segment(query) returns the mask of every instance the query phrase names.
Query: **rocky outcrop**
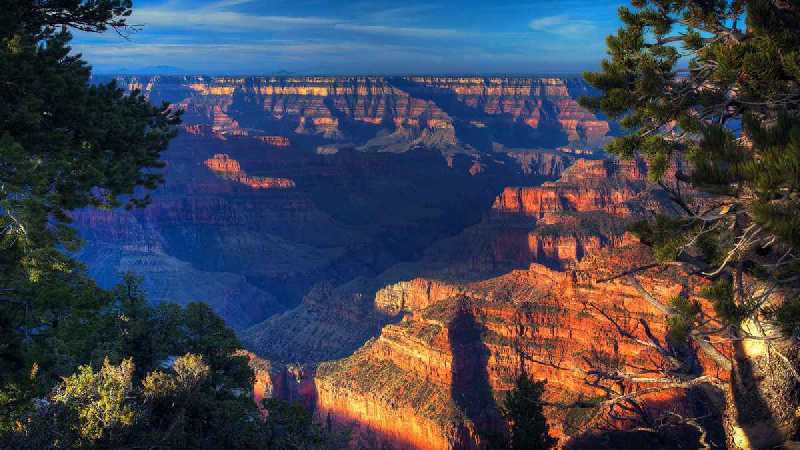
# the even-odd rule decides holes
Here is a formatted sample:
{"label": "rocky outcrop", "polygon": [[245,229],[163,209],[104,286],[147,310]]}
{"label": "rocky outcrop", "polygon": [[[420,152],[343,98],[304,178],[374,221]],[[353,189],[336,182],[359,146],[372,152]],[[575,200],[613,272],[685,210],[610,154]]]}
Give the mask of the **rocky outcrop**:
{"label": "rocky outcrop", "polygon": [[[166,182],[152,194],[152,202],[146,209],[108,213],[114,220],[99,220],[85,213],[76,214],[76,225],[88,244],[80,256],[103,286],[112,287],[127,270],[145,275],[148,295],[154,302],[206,300],[236,329],[258,323],[278,312],[299,305],[312,286],[324,280],[338,285],[362,276],[373,276],[400,261],[416,258],[433,242],[477,222],[503,184],[523,176],[517,168],[491,159],[481,163],[485,171],[475,177],[468,174],[473,160],[457,154],[451,168],[439,152],[420,150],[397,154],[385,152],[360,152],[344,145],[336,147],[336,153],[316,154],[317,138],[293,134],[285,129],[219,139],[197,111],[218,100],[211,90],[192,98],[184,118],[188,132],[179,135],[164,154]],[[291,151],[274,151],[253,136],[291,136]],[[252,130],[245,119],[236,118],[242,129]],[[157,84],[151,94],[156,95],[164,88]],[[157,247],[144,238],[145,234],[158,242]],[[292,327],[279,328],[277,335]]]}
{"label": "rocky outcrop", "polygon": [[512,160],[516,160],[525,174],[553,179],[559,178],[562,174],[573,162],[574,158],[568,157],[560,153],[539,151],[540,152],[520,151],[510,151],[506,153]]}
{"label": "rocky outcrop", "polygon": [[629,217],[634,213],[628,203],[646,190],[642,169],[637,162],[621,162],[614,160],[590,160],[580,159],[562,174],[558,182],[545,183],[541,186],[533,187],[506,187],[493,206],[493,211],[499,213],[519,214],[545,220],[553,215],[571,211],[578,212],[601,212],[620,217]]}
{"label": "rocky outcrop", "polygon": [[247,131],[242,129],[241,128],[238,122],[225,113],[220,105],[215,105],[213,109],[213,119],[212,132],[221,137],[228,136],[247,136]]}
{"label": "rocky outcrop", "polygon": [[250,187],[254,189],[290,189],[295,187],[294,181],[286,178],[262,177],[255,177],[247,175],[241,168],[239,162],[226,154],[216,154],[211,158],[206,160],[205,165],[214,172],[225,178]]}
{"label": "rocky outcrop", "polygon": [[[152,225],[155,221],[142,217],[142,211],[120,212],[89,210],[73,214],[74,223],[88,243],[75,255],[81,260],[90,262],[88,269],[90,275],[104,286],[110,288],[126,273],[134,273],[142,278],[142,288],[148,295],[148,299],[156,303],[171,302],[184,305],[192,301],[202,301],[208,303],[231,326],[238,329],[250,326],[269,316],[286,309],[286,305],[260,286],[256,286],[242,274],[223,270],[213,266],[193,264],[176,256],[170,249],[170,240],[164,230],[157,230]],[[198,221],[203,221],[202,205],[195,204],[193,209]],[[170,214],[181,215],[185,212],[175,207]],[[168,230],[167,221],[162,219],[163,227]],[[158,218],[163,213],[152,211]],[[247,252],[239,252],[246,258]]]}
{"label": "rocky outcrop", "polygon": [[280,148],[288,148],[291,144],[289,138],[282,136],[256,136],[256,140],[257,139],[264,143],[273,147]]}
{"label": "rocky outcrop", "polygon": [[[497,428],[496,397],[513,386],[513,379],[524,369],[532,378],[548,380],[546,399],[550,402],[569,402],[597,397],[601,392],[585,381],[592,358],[611,357],[658,367],[660,355],[636,343],[634,339],[648,339],[647,333],[663,341],[667,327],[661,311],[642,299],[641,294],[623,280],[598,281],[612,273],[647,261],[647,251],[635,245],[595,258],[568,272],[557,272],[535,264],[527,270],[517,270],[502,276],[461,286],[453,296],[443,296],[433,303],[422,302],[398,323],[385,326],[379,336],[345,359],[320,365],[316,374],[317,407],[324,414],[331,413],[338,421],[356,421],[403,445],[424,449],[480,448]],[[684,273],[648,271],[636,276],[664,305],[679,293],[694,298],[703,282]],[[686,391],[673,390],[652,398],[651,408],[691,411]],[[576,418],[554,408],[546,411],[554,432],[564,440],[583,425],[575,422]],[[390,287],[394,297],[414,298],[425,283],[421,280]],[[616,325],[629,327],[631,338],[624,338],[617,334]],[[703,369],[716,375],[719,369],[707,360]],[[629,325],[639,320],[647,322],[648,328]],[[714,343],[722,351],[728,351],[722,343]]]}
{"label": "rocky outcrop", "polygon": [[378,333],[382,325],[389,321],[389,316],[375,309],[364,288],[356,289],[346,285],[335,289],[326,282],[316,286],[305,295],[301,304],[290,310],[274,316],[247,330],[241,335],[245,346],[266,359],[280,363],[289,363],[314,364],[320,361],[347,356],[357,349],[368,339]]}
{"label": "rocky outcrop", "polygon": [[384,287],[375,294],[374,301],[377,310],[393,316],[405,311],[411,311],[423,309],[443,299],[457,295],[461,290],[458,286],[440,281],[417,278],[413,280],[396,283]]}
{"label": "rocky outcrop", "polygon": [[559,180],[536,186],[506,187],[494,202],[488,222],[502,229],[494,238],[493,249],[496,260],[512,262],[519,265],[537,261],[557,268],[571,264],[600,249],[620,246],[633,242],[633,237],[625,232],[626,225],[654,213],[668,213],[674,209],[662,191],[646,181],[646,169],[641,162],[621,162],[611,159],[577,159],[573,165],[563,171]]}
{"label": "rocky outcrop", "polygon": [[[638,344],[636,339],[665,339],[666,321],[659,308],[643,300],[640,293],[623,278],[603,280],[634,266],[653,263],[648,251],[624,230],[626,223],[652,211],[668,211],[658,189],[646,182],[644,167],[639,162],[623,163],[608,159],[580,160],[561,172],[561,179],[538,186],[510,187],[498,196],[486,219],[457,236],[437,243],[417,262],[397,265],[364,285],[350,285],[320,299],[308,298],[302,307],[275,319],[256,336],[248,332],[247,343],[278,342],[257,349],[267,355],[281,353],[277,348],[290,348],[312,357],[303,361],[314,369],[315,404],[319,415],[357,426],[357,435],[373,433],[401,448],[443,449],[483,447],[503,428],[496,404],[523,368],[531,377],[548,380],[547,401],[554,402],[590,401],[602,393],[586,381],[586,372],[597,359],[618,358],[638,364],[663,364],[662,355]],[[696,300],[704,282],[678,270],[659,271],[651,269],[636,277],[663,305],[679,294]],[[554,407],[547,412],[553,430],[564,442],[584,428],[592,416],[589,409],[575,415]],[[692,413],[694,401],[686,390],[670,390],[648,398],[646,407]],[[699,358],[703,369],[715,374],[720,371],[710,360]],[[619,325],[631,328],[628,339],[618,334]],[[730,351],[721,342],[711,342],[723,352]],[[300,323],[287,334],[280,330]]]}
{"label": "rocky outcrop", "polygon": [[[582,142],[597,145],[602,142],[611,129],[608,122],[597,117],[579,106],[576,99],[583,95],[591,95],[589,89],[581,81],[557,78],[519,78],[497,77],[492,78],[470,77],[409,77],[410,81],[420,86],[420,90],[429,89],[453,94],[458,101],[489,116],[507,116],[534,129],[551,127],[557,124],[565,133],[569,142]],[[415,88],[412,93],[418,92]]]}

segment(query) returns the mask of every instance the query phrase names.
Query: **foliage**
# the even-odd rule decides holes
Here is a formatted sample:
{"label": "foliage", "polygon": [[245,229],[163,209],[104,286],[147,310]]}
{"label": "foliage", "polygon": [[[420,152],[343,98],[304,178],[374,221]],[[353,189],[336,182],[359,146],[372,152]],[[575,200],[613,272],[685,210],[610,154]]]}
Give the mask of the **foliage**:
{"label": "foliage", "polygon": [[541,449],[551,449],[558,441],[549,434],[547,422],[543,412],[542,398],[546,381],[533,381],[523,372],[517,379],[514,389],[506,393],[504,404],[500,408],[502,414],[510,426],[508,448],[532,450]]}
{"label": "foliage", "polygon": [[671,305],[675,312],[674,314],[667,318],[668,330],[668,339],[672,345],[679,346],[685,344],[698,318],[700,311],[700,307],[698,303],[681,296],[671,299]]}
{"label": "foliage", "polygon": [[131,405],[130,399],[132,388],[133,364],[131,359],[124,360],[117,366],[112,365],[106,357],[100,370],[96,374],[91,366],[86,365],[79,368],[77,373],[65,379],[52,396],[52,401],[65,409],[69,415],[76,416],[76,420],[67,421],[74,427],[79,439],[89,443],[97,441],[114,430],[132,425],[135,413]]}
{"label": "foliage", "polygon": [[731,280],[727,278],[720,278],[711,285],[702,289],[701,294],[704,297],[712,300],[715,311],[717,315],[728,323],[737,324],[746,316],[746,311],[742,307],[735,305],[734,298],[733,285]]}
{"label": "foliage", "polygon": [[[117,287],[118,296],[95,320],[78,342],[85,340],[105,343],[94,348],[87,347],[85,354],[80,354],[81,346],[69,341],[62,343],[64,350],[73,351],[70,360],[92,361],[94,355],[105,354],[102,367],[96,371],[90,363],[80,366],[75,374],[66,377],[41,399],[32,398],[28,408],[13,410],[19,423],[6,438],[16,447],[30,448],[51,447],[59,448],[109,446],[135,446],[144,442],[174,448],[259,447],[254,444],[264,437],[258,412],[250,396],[253,376],[245,360],[232,354],[237,342],[209,339],[205,345],[227,351],[227,358],[216,352],[208,354],[194,353],[197,327],[192,325],[196,317],[206,317],[213,314],[205,304],[191,304],[184,309],[167,304],[153,309],[137,294],[136,280],[128,278],[131,285]],[[46,367],[39,370],[30,384],[42,387],[37,392],[45,392],[54,382]],[[215,328],[206,327],[209,336],[225,336],[231,332],[220,320]],[[170,340],[158,340],[164,336],[170,336]]]}
{"label": "foliage", "polygon": [[[600,91],[600,96],[581,100],[582,105],[618,120],[626,133],[610,142],[607,150],[621,158],[644,158],[651,181],[659,184],[679,212],[671,217],[656,216],[631,227],[645,245],[651,246],[660,271],[690,274],[680,295],[665,306],[634,277],[635,271],[654,268],[652,263],[623,275],[647,303],[663,312],[669,329],[665,342],[652,332],[645,320],[613,322],[623,341],[659,355],[649,365],[641,358],[611,368],[593,362],[587,380],[606,393],[604,420],[608,423],[631,422],[637,429],[662,436],[671,434],[673,426],[684,425],[701,432],[705,439],[712,430],[689,416],[648,408],[648,394],[675,389],[734,389],[734,410],[723,421],[742,421],[750,407],[741,401],[740,386],[758,386],[759,392],[787,388],[780,372],[797,374],[786,349],[796,346],[800,313],[800,219],[800,4],[797,0],[632,0],[632,6],[618,9],[623,26],[607,40],[608,56],[598,73],[585,73],[586,80]],[[736,347],[753,338],[767,348],[770,370]],[[711,281],[699,294],[713,304],[713,312],[691,299],[697,275]],[[713,361],[719,372],[700,367],[699,361]],[[778,408],[770,403],[763,411],[775,415]]]}
{"label": "foliage", "polygon": [[267,411],[266,432],[266,438],[269,448],[280,449],[316,449],[345,448],[350,440],[349,430],[334,429],[331,417],[327,416],[325,427],[315,422],[312,415],[303,405],[274,398],[263,399],[263,408]]}
{"label": "foliage", "polygon": [[130,1],[117,0],[89,1],[42,1],[22,0],[4,6],[0,20],[0,104],[0,173],[3,179],[0,194],[0,225],[2,229],[4,283],[38,282],[46,271],[68,271],[73,264],[58,249],[74,249],[80,243],[71,227],[68,211],[88,206],[110,208],[124,203],[129,207],[145,205],[148,199],[141,188],[152,189],[162,180],[160,154],[174,135],[171,125],[177,122],[179,116],[166,105],[156,108],[137,92],[127,95],[113,84],[90,85],[90,68],[78,56],[70,55],[70,34],[65,25],[97,30],[124,25],[124,15],[129,14]]}
{"label": "foliage", "polygon": [[789,302],[786,302],[779,307],[775,312],[778,322],[782,327],[785,334],[793,336],[795,339],[800,338],[800,298],[796,298]]}
{"label": "foliage", "polygon": [[0,231],[0,342],[0,434],[9,432],[30,409],[32,399],[45,393],[60,376],[70,375],[80,363],[103,360],[102,350],[90,355],[95,344],[117,342],[98,339],[100,330],[113,315],[99,313],[113,301],[113,296],[98,289],[62,250],[73,250],[81,243],[69,225],[71,210],[89,206],[109,208],[125,203],[130,207],[143,205],[147,199],[142,190],[152,188],[161,180],[159,155],[173,135],[172,126],[179,117],[166,106],[153,108],[140,94],[125,95],[114,84],[90,86],[90,69],[77,55],[70,55],[68,26],[91,32],[123,27],[131,6],[129,0],[24,0],[4,3],[0,15]]}
{"label": "foliage", "polygon": [[262,448],[269,445],[268,432],[250,395],[254,375],[245,356],[234,355],[240,347],[237,337],[206,304],[190,303],[184,308],[174,305],[149,306],[136,277],[128,276],[110,292],[97,287],[68,253],[82,244],[71,226],[70,212],[82,208],[143,207],[149,202],[148,192],[162,181],[160,154],[167,146],[181,115],[169,105],[153,106],[137,91],[127,94],[113,84],[91,85],[89,65],[69,51],[70,29],[92,32],[129,30],[125,19],[131,14],[131,0],[22,0],[3,3],[0,13],[0,254],[0,448]]}
{"label": "foliage", "polygon": [[[683,213],[680,217],[659,218],[637,224],[633,230],[651,247],[660,263],[680,263],[716,281],[705,293],[714,303],[716,318],[729,327],[718,331],[742,335],[741,322],[754,317],[773,322],[786,331],[785,315],[777,314],[767,296],[761,299],[751,283],[758,281],[771,293],[778,293],[790,303],[796,301],[798,291],[797,272],[800,267],[800,218],[800,55],[800,6],[796,1],[738,0],[633,0],[633,8],[621,7],[619,13],[624,26],[607,40],[609,57],[603,61],[601,72],[584,74],[587,81],[602,92],[599,97],[582,99],[582,104],[619,120],[629,133],[612,141],[607,149],[623,158],[645,157],[652,180],[659,183]],[[691,328],[695,326],[677,316],[670,320],[676,328]]]}

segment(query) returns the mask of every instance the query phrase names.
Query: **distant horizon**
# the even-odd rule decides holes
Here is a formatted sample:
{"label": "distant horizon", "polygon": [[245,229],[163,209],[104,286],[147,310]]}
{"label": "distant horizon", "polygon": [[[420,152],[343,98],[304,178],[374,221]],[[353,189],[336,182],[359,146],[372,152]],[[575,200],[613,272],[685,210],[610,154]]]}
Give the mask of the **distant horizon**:
{"label": "distant horizon", "polygon": [[166,72],[139,72],[133,71],[103,72],[93,71],[92,76],[152,76],[175,77],[275,77],[326,77],[347,78],[372,77],[376,78],[427,77],[469,77],[486,78],[495,77],[518,78],[529,78],[547,76],[574,76],[581,77],[585,71],[566,71],[515,73],[493,73],[489,72],[481,73],[465,73],[461,72],[445,73],[425,73],[419,72],[397,73],[297,73],[293,72],[257,73],[213,73],[191,72],[170,73]]}

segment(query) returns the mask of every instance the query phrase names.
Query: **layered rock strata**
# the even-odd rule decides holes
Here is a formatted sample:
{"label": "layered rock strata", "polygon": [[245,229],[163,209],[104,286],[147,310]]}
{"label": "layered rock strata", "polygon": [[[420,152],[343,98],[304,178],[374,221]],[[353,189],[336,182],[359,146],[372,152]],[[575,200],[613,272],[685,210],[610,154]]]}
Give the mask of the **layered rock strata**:
{"label": "layered rock strata", "polygon": [[[518,147],[541,147],[569,144],[564,148],[599,147],[610,131],[609,123],[581,108],[576,101],[580,96],[593,94],[580,79],[544,78],[419,77],[390,78],[381,77],[119,77],[120,84],[131,90],[138,89],[154,101],[167,100],[185,109],[185,120],[209,125],[217,137],[270,135],[270,129],[334,141],[350,141],[367,149],[382,151],[404,151],[417,145],[434,146],[446,151],[468,151],[494,141]],[[530,133],[512,131],[519,126],[529,129]]]}
{"label": "layered rock strata", "polygon": [[218,174],[222,177],[250,187],[254,189],[290,189],[295,187],[294,181],[287,178],[263,177],[258,177],[250,176],[242,170],[238,161],[225,154],[216,154],[211,158],[206,160],[205,165],[212,171]]}
{"label": "layered rock strata", "polygon": [[[660,310],[644,300],[634,287],[622,280],[600,281],[612,273],[649,261],[646,251],[635,244],[586,262],[569,272],[556,272],[538,264],[495,278],[440,290],[441,296],[431,296],[426,286],[441,286],[438,282],[421,280],[396,285],[390,288],[389,305],[397,305],[400,298],[409,312],[400,322],[383,327],[381,334],[346,359],[320,364],[315,377],[317,408],[322,415],[330,413],[343,422],[354,422],[373,430],[403,448],[437,449],[481,448],[498,428],[497,404],[503,392],[513,387],[514,378],[524,369],[532,378],[548,380],[546,399],[550,402],[569,403],[576,400],[589,400],[603,393],[586,382],[593,362],[613,357],[640,366],[659,367],[661,355],[636,342],[651,336],[664,342],[667,326]],[[695,298],[703,282],[681,272],[649,270],[636,277],[663,305],[679,294]],[[647,407],[684,413],[693,410],[684,390],[672,390],[652,397]],[[553,431],[564,442],[586,424],[554,407],[546,411]],[[703,370],[716,375],[719,369],[711,362],[701,359]],[[617,333],[617,325],[627,328],[631,335],[626,338]],[[386,306],[386,295],[379,295],[375,301]],[[713,343],[725,351],[723,343]],[[420,304],[418,310],[407,305]]]}

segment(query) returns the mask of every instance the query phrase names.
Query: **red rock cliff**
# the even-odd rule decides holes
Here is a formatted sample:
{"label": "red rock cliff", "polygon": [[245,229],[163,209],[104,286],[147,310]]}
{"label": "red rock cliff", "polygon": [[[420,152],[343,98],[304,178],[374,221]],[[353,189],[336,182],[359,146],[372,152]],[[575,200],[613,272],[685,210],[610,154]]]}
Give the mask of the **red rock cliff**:
{"label": "red rock cliff", "polygon": [[[548,380],[546,399],[557,403],[596,397],[600,392],[586,383],[587,360],[602,355],[657,366],[660,355],[636,343],[633,339],[646,339],[646,331],[663,340],[667,328],[660,311],[642,299],[638,291],[623,281],[597,282],[601,277],[647,259],[646,251],[634,245],[612,254],[596,257],[570,272],[557,272],[538,265],[452,290],[454,296],[423,296],[424,301],[400,322],[384,327],[379,337],[367,343],[353,355],[342,360],[321,364],[315,377],[318,409],[344,422],[354,421],[373,429],[402,446],[425,449],[479,448],[487,432],[497,427],[497,416],[491,414],[502,391],[509,390],[522,367],[534,378]],[[702,282],[680,272],[650,271],[636,277],[663,303],[679,293],[695,297]],[[682,391],[672,391],[652,399],[651,407],[689,410]],[[566,440],[568,430],[580,425],[570,422],[563,412],[555,409],[547,411],[554,433]],[[427,289],[423,279],[391,287],[394,296],[416,297]],[[607,317],[613,318],[631,330],[631,339],[622,338]],[[648,322],[648,331],[634,324],[639,320]],[[711,362],[704,362],[706,371],[718,370]]]}
{"label": "red rock cliff", "polygon": [[290,189],[295,187],[295,183],[290,179],[285,178],[263,177],[256,177],[247,175],[241,168],[239,162],[226,154],[215,154],[213,157],[205,161],[205,165],[214,172],[225,178],[250,187],[254,189]]}

